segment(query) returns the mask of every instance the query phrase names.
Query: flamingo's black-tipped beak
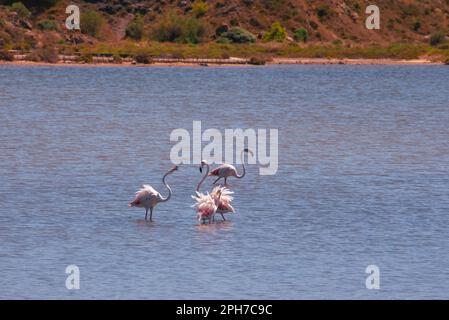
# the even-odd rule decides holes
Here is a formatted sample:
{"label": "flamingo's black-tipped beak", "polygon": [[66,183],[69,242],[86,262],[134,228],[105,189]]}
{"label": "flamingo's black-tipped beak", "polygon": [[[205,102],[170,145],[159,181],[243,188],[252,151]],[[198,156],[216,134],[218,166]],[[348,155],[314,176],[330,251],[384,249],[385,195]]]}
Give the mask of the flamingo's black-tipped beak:
{"label": "flamingo's black-tipped beak", "polygon": [[199,170],[201,174],[202,172],[202,167],[200,165]]}
{"label": "flamingo's black-tipped beak", "polygon": [[245,147],[244,152],[251,154],[252,157],[253,155],[253,153],[250,149],[246,148]]}

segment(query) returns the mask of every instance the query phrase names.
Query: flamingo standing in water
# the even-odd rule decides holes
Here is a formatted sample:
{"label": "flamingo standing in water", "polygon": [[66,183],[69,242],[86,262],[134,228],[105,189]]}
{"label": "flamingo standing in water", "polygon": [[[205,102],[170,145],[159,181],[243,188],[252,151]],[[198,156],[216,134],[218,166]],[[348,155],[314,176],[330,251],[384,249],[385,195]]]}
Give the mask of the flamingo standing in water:
{"label": "flamingo standing in water", "polygon": [[197,212],[197,217],[199,222],[203,222],[204,224],[207,219],[210,223],[214,218],[218,205],[219,197],[214,199],[209,193],[203,194],[198,192],[196,195],[191,197],[197,202],[193,205]]}
{"label": "flamingo standing in water", "polygon": [[243,170],[242,174],[238,174],[236,169],[233,165],[227,164],[225,163],[216,168],[209,173],[207,174],[210,176],[218,176],[218,178],[212,183],[214,184],[218,182],[221,178],[224,178],[224,184],[227,185],[227,178],[231,176],[233,176],[240,179],[244,177],[246,173],[243,158],[243,152],[250,153],[252,157],[253,156],[253,152],[247,148],[245,148],[241,153],[241,159]]}
{"label": "flamingo standing in water", "polygon": [[[212,191],[210,195],[214,199],[218,199],[216,213],[219,213],[224,221],[226,220],[223,214],[226,213],[235,213],[235,211],[231,204],[233,197],[230,195],[234,193],[225,187],[216,186]],[[210,168],[207,162],[203,160],[201,164],[199,169],[201,173],[205,165],[207,169],[205,174],[198,184],[196,189],[196,193],[199,194],[200,187],[205,180],[209,174],[209,170]]]}
{"label": "flamingo standing in water", "polygon": [[165,182],[165,178],[170,174],[179,169],[176,165],[163,176],[162,181],[165,186],[168,190],[168,194],[165,198],[150,185],[143,185],[141,189],[138,191],[136,193],[135,199],[128,204],[129,207],[137,207],[146,209],[145,220],[147,220],[148,210],[150,210],[150,221],[152,221],[152,215],[154,207],[159,203],[168,201],[171,197],[172,191],[169,185]]}

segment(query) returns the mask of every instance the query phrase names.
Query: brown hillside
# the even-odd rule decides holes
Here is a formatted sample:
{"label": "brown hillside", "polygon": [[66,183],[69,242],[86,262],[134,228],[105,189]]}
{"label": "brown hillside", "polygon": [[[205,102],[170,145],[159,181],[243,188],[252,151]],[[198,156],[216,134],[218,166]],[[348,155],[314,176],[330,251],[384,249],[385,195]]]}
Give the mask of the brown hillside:
{"label": "brown hillside", "polygon": [[[294,32],[300,28],[307,29],[308,40],[305,46],[313,46],[330,44],[347,47],[357,47],[386,46],[399,43],[416,45],[421,44],[428,44],[432,34],[439,33],[444,36],[449,34],[449,0],[376,0],[381,16],[381,30],[369,30],[365,29],[366,7],[374,1],[353,0],[204,0],[208,8],[206,13],[198,18],[206,29],[199,42],[209,43],[217,40],[217,30],[238,26],[251,32],[262,45],[263,36],[274,22],[278,22],[286,29],[288,36],[284,42],[294,41]],[[99,43],[116,43],[126,37],[126,28],[136,17],[140,17],[144,27],[142,40],[155,39],[152,36],[154,28],[167,14],[175,12],[180,16],[191,17],[195,1],[191,0],[115,0],[111,1],[95,0],[76,1],[82,13],[93,11],[99,14],[104,22],[96,35],[90,35],[84,32],[66,30],[64,23],[66,18],[65,7],[73,1],[65,0],[48,0],[44,1],[22,0],[31,12],[29,16],[22,17],[8,5],[11,1],[0,1],[0,41],[0,49],[32,50],[46,45],[71,45],[75,44],[92,45]],[[52,5],[42,6],[43,1]]]}

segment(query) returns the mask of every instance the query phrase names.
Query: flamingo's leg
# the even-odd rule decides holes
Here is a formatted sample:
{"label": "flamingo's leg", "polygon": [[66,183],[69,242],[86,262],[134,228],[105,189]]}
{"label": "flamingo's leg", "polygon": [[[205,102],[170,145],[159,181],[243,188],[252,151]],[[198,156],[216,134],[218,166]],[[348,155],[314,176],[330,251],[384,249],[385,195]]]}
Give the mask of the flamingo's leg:
{"label": "flamingo's leg", "polygon": [[222,212],[221,214],[223,221],[227,221],[226,220],[224,216]]}
{"label": "flamingo's leg", "polygon": [[154,208],[150,207],[150,221],[152,221],[152,217],[153,209]]}
{"label": "flamingo's leg", "polygon": [[224,185],[227,186],[227,177],[225,177],[224,180]]}
{"label": "flamingo's leg", "polygon": [[223,177],[219,177],[211,184],[216,184],[218,181],[219,180]]}
{"label": "flamingo's leg", "polygon": [[147,220],[148,208],[146,208],[145,220]]}

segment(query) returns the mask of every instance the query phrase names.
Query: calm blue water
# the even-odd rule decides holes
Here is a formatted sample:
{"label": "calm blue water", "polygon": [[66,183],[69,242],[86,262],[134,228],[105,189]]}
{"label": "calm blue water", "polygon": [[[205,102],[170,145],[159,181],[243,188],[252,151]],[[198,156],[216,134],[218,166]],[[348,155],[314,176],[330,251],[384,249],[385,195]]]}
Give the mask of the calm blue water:
{"label": "calm blue water", "polygon": [[[265,299],[342,298],[449,298],[449,68],[442,66],[279,66],[253,68],[134,68],[24,67],[0,66],[0,298],[77,298],[212,299],[251,298]],[[200,176],[196,165],[185,165],[168,179],[174,190],[173,199],[155,208],[153,223],[144,222],[144,209],[126,208],[140,184],[149,183],[165,194],[160,178],[170,166],[170,134],[173,129],[184,128],[192,132],[192,120],[201,120],[204,128],[279,128],[279,170],[275,176],[260,176],[258,165],[249,165],[245,179],[229,181],[235,193],[234,205],[238,212],[226,222],[198,227],[190,196]],[[70,263],[80,267],[81,290],[67,290],[65,269]],[[370,263],[380,267],[380,290],[367,290],[365,269]]]}

